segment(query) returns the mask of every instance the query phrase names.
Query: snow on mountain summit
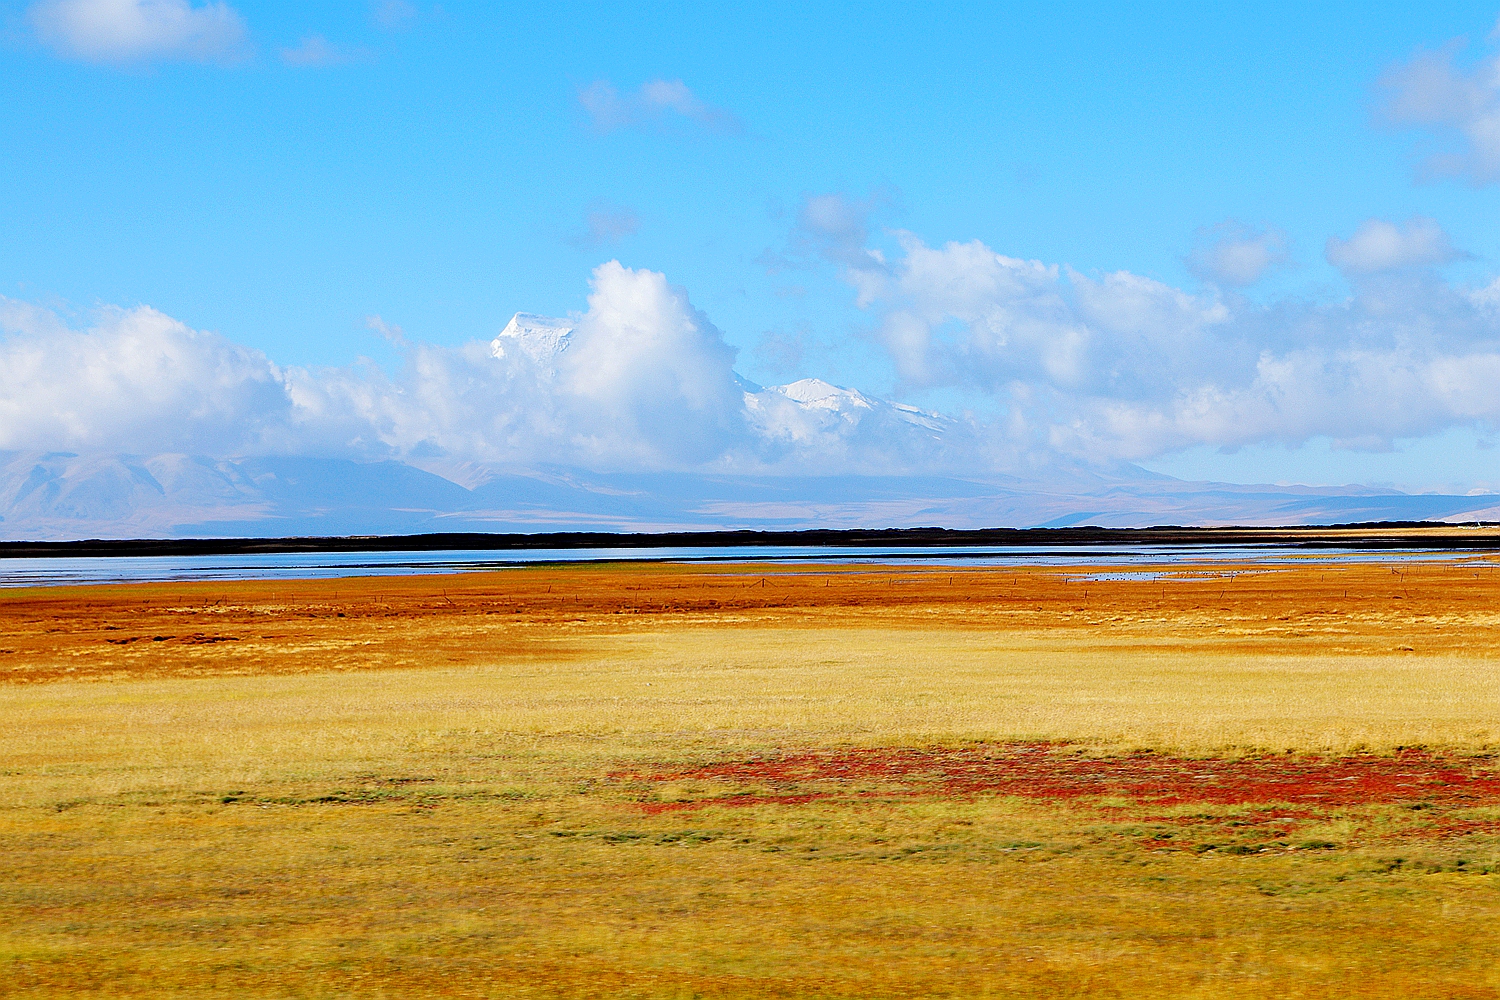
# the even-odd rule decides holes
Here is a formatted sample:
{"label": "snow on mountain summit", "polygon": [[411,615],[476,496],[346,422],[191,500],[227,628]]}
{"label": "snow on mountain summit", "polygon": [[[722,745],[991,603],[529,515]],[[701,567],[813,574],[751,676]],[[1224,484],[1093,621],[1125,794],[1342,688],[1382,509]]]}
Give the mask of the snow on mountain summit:
{"label": "snow on mountain summit", "polygon": [[770,387],[771,391],[775,391],[805,405],[837,410],[852,406],[866,409],[871,408],[871,401],[859,391],[838,387],[817,378],[806,378],[785,385]]}
{"label": "snow on mountain summit", "polygon": [[768,387],[764,392],[774,392],[800,404],[804,409],[820,411],[858,422],[863,411],[886,411],[903,422],[940,432],[953,421],[940,414],[905,404],[870,397],[857,390],[836,386],[817,378],[807,378],[783,385]]}
{"label": "snow on mountain summit", "polygon": [[536,362],[544,364],[553,361],[568,348],[575,325],[571,320],[517,312],[491,344],[491,353],[497,359],[506,357],[509,352],[519,351]]}

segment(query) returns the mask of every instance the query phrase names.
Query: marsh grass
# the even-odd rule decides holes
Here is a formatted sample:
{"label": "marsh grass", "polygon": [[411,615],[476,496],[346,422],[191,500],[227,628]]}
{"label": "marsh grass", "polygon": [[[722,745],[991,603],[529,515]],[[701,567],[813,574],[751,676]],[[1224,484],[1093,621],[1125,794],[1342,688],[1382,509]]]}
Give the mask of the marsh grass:
{"label": "marsh grass", "polygon": [[[722,576],[560,570],[470,584],[412,582],[270,595],[249,586],[215,606],[189,589],[150,592],[186,622],[173,632],[143,612],[137,631],[195,636],[210,612],[247,638],[216,644],[109,644],[130,626],[107,591],[90,591],[91,615],[54,634],[32,596],[3,607],[27,659],[11,670],[46,681],[0,686],[0,992],[39,996],[139,995],[611,997],[1214,996],[1494,997],[1500,994],[1500,802],[1427,798],[1314,806],[1277,802],[1155,804],[1115,792],[1062,800],[990,793],[948,794],[935,779],[864,773],[718,779],[704,767],[812,753],[936,751],[1004,757],[1019,742],[1077,761],[1150,752],[1178,759],[1302,760],[1420,748],[1486,774],[1500,741],[1493,591],[1464,590],[1432,569],[1428,605],[1396,609],[1374,570],[1316,584],[1338,646],[1297,616],[1306,577],[1260,578],[1254,598],[1220,610],[1185,590],[1160,598],[1128,583],[1091,583],[1086,616],[1060,573],[982,577],[956,602],[903,574],[880,604],[870,581],[843,582],[860,601],[830,609],[788,591],[721,614],[689,603],[727,603]],[[535,605],[568,585],[586,599],[548,612]],[[1350,582],[1374,595],[1358,606],[1327,603]]]}

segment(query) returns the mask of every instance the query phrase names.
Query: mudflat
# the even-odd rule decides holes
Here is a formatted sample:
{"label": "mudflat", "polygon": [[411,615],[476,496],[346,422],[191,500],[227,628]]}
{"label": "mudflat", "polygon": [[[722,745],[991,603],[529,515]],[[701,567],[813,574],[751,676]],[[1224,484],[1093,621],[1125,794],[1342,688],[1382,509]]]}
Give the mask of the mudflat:
{"label": "mudflat", "polygon": [[450,576],[57,588],[0,592],[0,982],[24,995],[159,994],[717,997],[1082,996],[1500,997],[1500,561],[1480,557],[1411,562],[995,568],[775,564],[552,566]]}

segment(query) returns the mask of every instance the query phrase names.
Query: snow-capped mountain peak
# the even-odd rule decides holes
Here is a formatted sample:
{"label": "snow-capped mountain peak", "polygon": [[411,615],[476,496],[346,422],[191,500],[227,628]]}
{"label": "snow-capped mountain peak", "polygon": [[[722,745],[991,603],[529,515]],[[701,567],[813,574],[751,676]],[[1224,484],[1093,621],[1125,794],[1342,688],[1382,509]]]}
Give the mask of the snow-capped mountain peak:
{"label": "snow-capped mountain peak", "polygon": [[855,390],[838,387],[817,378],[806,378],[784,385],[769,388],[805,405],[825,409],[842,410],[852,406],[867,409],[871,408],[872,404],[868,397]]}
{"label": "snow-capped mountain peak", "polygon": [[553,361],[568,348],[575,325],[570,320],[517,312],[507,325],[491,343],[491,354],[497,358],[503,358],[517,351],[542,364]]}
{"label": "snow-capped mountain peak", "polygon": [[802,412],[823,414],[825,418],[837,418],[847,423],[857,424],[865,418],[884,414],[905,423],[940,433],[954,423],[950,418],[909,405],[868,396],[858,390],[840,387],[817,378],[807,378],[783,385],[767,387],[758,394],[747,394],[747,404],[753,409],[759,409],[753,397],[774,393],[797,404]]}

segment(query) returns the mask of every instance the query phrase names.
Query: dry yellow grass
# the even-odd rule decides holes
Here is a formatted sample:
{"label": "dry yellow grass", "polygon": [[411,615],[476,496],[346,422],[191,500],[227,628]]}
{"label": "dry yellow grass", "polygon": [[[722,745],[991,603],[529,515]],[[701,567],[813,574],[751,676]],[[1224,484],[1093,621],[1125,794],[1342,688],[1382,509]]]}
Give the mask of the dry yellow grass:
{"label": "dry yellow grass", "polygon": [[[23,591],[0,597],[0,720],[0,992],[42,996],[187,994],[721,997],[1048,996],[1500,996],[1500,799],[1417,793],[1408,801],[1154,801],[1122,793],[1030,796],[884,772],[876,765],[919,747],[941,760],[1013,761],[1012,741],[1072,741],[1043,753],[1073,775],[1091,761],[1245,757],[1247,765],[1417,746],[1482,778],[1500,741],[1500,589],[1488,564],[1325,568],[1172,581],[1082,580],[1079,572],[878,569],[778,576],[775,568],[550,568],[456,578]],[[730,779],[703,766],[801,755],[855,770]]]}

